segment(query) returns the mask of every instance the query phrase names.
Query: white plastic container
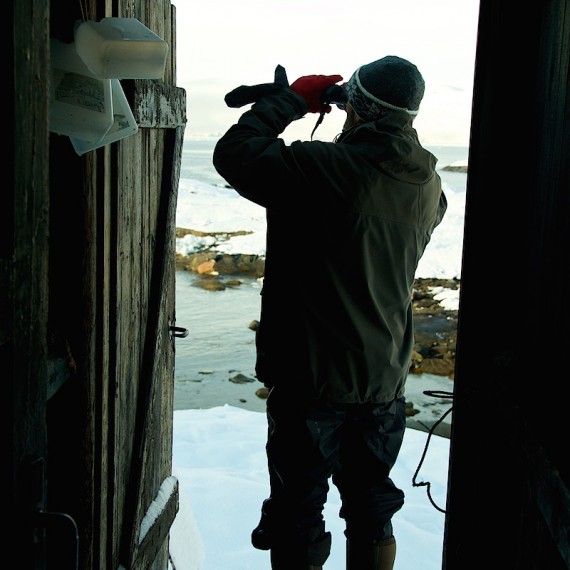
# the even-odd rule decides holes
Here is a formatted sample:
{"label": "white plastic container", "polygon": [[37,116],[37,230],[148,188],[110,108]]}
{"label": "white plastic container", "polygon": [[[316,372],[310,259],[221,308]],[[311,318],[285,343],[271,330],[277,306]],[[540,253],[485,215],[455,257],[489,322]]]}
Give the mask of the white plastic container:
{"label": "white plastic container", "polygon": [[63,43],[56,39],[51,39],[51,82],[50,105],[50,131],[59,134],[76,137],[89,142],[95,142],[101,139],[113,125],[113,114],[111,80],[98,77],[86,66],[75,50],[75,45]]}
{"label": "white plastic container", "polygon": [[163,78],[168,48],[168,44],[148,28],[135,18],[108,17],[103,19],[99,22],[86,21],[78,25],[75,30],[75,40],[77,52],[89,68],[98,76],[104,78],[135,79],[159,79]]}
{"label": "white plastic container", "polygon": [[87,152],[135,134],[138,130],[138,126],[135,120],[119,80],[111,78],[113,110],[113,115],[114,121],[111,127],[100,140],[93,143],[74,137],[70,137],[71,142],[77,154],[81,156]]}

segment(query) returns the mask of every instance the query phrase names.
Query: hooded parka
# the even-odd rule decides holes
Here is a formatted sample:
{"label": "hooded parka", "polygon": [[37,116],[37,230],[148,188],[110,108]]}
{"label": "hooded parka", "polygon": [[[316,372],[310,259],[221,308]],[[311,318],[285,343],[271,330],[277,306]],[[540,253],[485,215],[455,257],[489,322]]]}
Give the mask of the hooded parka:
{"label": "hooded parka", "polygon": [[435,167],[437,159],[420,145],[411,117],[404,111],[391,112],[379,120],[358,125],[338,136],[335,142],[294,142],[288,146],[279,136],[291,122],[302,117],[308,109],[304,100],[291,89],[285,87],[259,99],[217,143],[212,160],[217,171],[241,196],[267,209],[266,255],[259,326],[256,333],[256,377],[268,387],[277,386],[301,398],[336,403],[384,403],[403,396],[413,348],[412,289],[418,263],[448,205]]}

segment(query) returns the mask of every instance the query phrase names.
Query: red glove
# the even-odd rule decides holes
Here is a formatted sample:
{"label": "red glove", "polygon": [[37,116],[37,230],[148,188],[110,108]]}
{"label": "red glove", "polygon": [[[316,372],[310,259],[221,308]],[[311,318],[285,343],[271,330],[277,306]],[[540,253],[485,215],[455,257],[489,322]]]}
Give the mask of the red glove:
{"label": "red glove", "polygon": [[322,75],[311,75],[301,77],[291,84],[291,89],[304,98],[308,106],[308,111],[312,113],[330,113],[331,106],[323,103],[323,93],[326,88],[344,79],[339,75],[332,75],[328,76]]}

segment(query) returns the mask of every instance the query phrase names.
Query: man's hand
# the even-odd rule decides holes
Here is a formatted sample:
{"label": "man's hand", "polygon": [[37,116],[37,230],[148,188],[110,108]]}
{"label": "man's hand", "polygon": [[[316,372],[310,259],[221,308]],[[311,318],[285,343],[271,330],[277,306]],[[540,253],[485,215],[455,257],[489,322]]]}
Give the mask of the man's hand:
{"label": "man's hand", "polygon": [[291,84],[291,89],[304,98],[307,104],[309,113],[330,113],[331,106],[323,102],[323,93],[328,87],[344,79],[339,75],[311,75],[301,77]]}
{"label": "man's hand", "polygon": [[269,95],[289,86],[286,71],[283,66],[277,65],[274,74],[274,82],[249,86],[244,85],[236,88],[227,94],[224,99],[228,107],[234,108],[238,108],[257,101],[263,97]]}

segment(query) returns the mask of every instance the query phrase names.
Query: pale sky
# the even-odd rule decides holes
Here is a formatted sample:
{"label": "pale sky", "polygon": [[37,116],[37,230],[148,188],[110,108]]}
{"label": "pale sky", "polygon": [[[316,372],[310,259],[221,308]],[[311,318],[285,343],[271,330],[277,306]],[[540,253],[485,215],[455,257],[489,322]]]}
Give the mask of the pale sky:
{"label": "pale sky", "polygon": [[[176,10],[177,32],[177,85],[185,89],[187,98],[186,138],[219,137],[248,107],[230,110],[224,103],[225,94],[238,86],[272,82],[275,68],[278,64],[285,66],[290,83],[301,76],[315,74],[341,74],[346,82],[357,67],[388,55],[404,57],[417,65],[426,82],[426,93],[414,124],[424,145],[468,146],[479,4],[478,0],[400,0],[393,2],[298,0],[279,1],[263,0],[212,0],[198,2],[194,0],[172,0]],[[330,140],[341,130],[346,114],[335,107],[315,133],[315,139]],[[288,127],[283,137],[287,141],[309,138],[318,115],[309,114]]]}

